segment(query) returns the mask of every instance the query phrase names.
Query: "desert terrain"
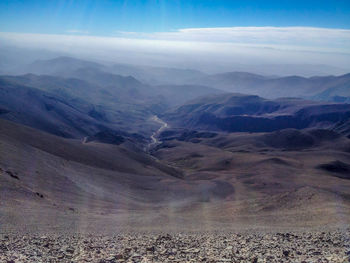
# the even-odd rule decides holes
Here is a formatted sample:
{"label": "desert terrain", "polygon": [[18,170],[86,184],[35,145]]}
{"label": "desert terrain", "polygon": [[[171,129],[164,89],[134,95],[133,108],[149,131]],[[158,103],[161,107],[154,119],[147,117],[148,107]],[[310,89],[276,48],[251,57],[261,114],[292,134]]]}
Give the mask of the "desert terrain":
{"label": "desert terrain", "polygon": [[[46,61],[38,61],[31,66],[35,74],[0,76],[0,262],[13,262],[348,262],[350,258],[349,236],[350,210],[350,106],[347,102],[348,90],[343,88],[349,81],[349,76],[314,78],[305,78],[297,85],[288,78],[270,78],[238,73],[207,77],[210,88],[194,78],[186,84],[144,83],[133,77],[117,75],[114,67],[105,68],[96,63],[64,57]],[[278,98],[228,92],[228,83],[242,86],[259,83],[256,79],[261,79],[261,88],[272,90],[283,84],[300,89],[309,86],[307,96],[302,98]],[[316,99],[320,91],[327,91],[330,96]],[[188,81],[188,72],[175,71],[171,74],[185,75]],[[340,101],[334,101],[334,94],[345,97]],[[319,81],[327,83],[316,91]],[[276,95],[286,95],[280,89]]]}

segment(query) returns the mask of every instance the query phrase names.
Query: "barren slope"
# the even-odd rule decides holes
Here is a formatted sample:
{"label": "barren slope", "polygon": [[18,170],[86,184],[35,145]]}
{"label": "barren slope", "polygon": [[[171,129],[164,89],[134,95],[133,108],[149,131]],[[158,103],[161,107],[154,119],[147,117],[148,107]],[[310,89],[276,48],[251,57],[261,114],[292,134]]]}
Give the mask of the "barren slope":
{"label": "barren slope", "polygon": [[297,151],[271,145],[266,135],[239,134],[208,136],[193,142],[174,138],[166,140],[152,152],[158,160],[138,150],[128,142],[118,146],[98,143],[64,139],[6,121],[1,120],[0,131],[0,192],[1,196],[0,217],[2,231],[25,229],[29,231],[55,229],[71,231],[112,231],[123,228],[130,229],[201,229],[205,230],[223,228],[269,228],[302,226],[317,227],[326,224],[337,226],[348,223],[350,180],[338,175],[344,173],[341,169],[329,170],[329,165],[350,164],[350,141],[344,137],[334,138],[330,142],[327,138]]}

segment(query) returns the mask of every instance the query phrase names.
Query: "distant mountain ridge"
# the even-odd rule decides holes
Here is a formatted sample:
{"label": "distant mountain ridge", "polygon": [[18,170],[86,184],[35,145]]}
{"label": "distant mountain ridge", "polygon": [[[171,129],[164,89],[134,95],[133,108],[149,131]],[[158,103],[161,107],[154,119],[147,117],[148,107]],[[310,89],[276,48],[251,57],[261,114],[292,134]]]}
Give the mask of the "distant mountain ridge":
{"label": "distant mountain ridge", "polygon": [[192,129],[196,129],[231,132],[270,132],[290,128],[300,129],[311,128],[324,128],[333,129],[336,125],[349,119],[350,117],[350,104],[325,103],[288,98],[272,100],[265,99],[258,96],[238,94],[223,94],[209,96],[196,99],[180,107],[173,111],[164,114],[164,118],[174,127],[184,127]]}
{"label": "distant mountain ridge", "polygon": [[131,76],[126,77],[106,72],[91,67],[89,68],[79,68],[71,72],[67,72],[65,76],[28,74],[17,76],[0,76],[0,88],[3,95],[0,99],[1,111],[0,117],[11,120],[64,137],[80,138],[106,132],[114,132],[119,129],[133,133],[140,133],[148,136],[152,131],[152,125],[146,120],[155,114],[163,112],[168,108],[182,104],[186,101],[204,95],[222,92],[205,86],[188,85],[184,86],[176,85],[151,86],[143,83]]}
{"label": "distant mountain ridge", "polygon": [[39,60],[21,69],[20,72],[24,73],[44,74],[67,77],[73,77],[92,80],[92,81],[114,79],[108,74],[118,75],[126,77],[131,76],[144,83],[151,85],[196,85],[209,87],[230,92],[237,92],[247,94],[254,94],[268,98],[289,97],[300,97],[310,99],[328,101],[348,101],[350,97],[350,74],[338,76],[323,76],[305,77],[293,75],[280,77],[267,75],[267,76],[241,71],[228,72],[210,75],[199,71],[193,70],[140,66],[121,64],[106,65],[70,57],[58,57],[54,59],[44,60]]}
{"label": "distant mountain ridge", "polygon": [[309,77],[309,78],[297,76],[277,77],[270,77],[244,72],[229,72],[215,75],[210,75],[200,79],[193,79],[191,83],[203,84],[230,92],[238,92],[248,94],[253,94],[269,98],[288,97],[299,97],[313,99],[328,100],[332,100],[332,97],[337,96],[350,97],[350,74],[338,76]]}
{"label": "distant mountain ridge", "polygon": [[152,85],[185,84],[191,79],[195,77],[199,78],[205,76],[206,74],[196,70],[188,69],[170,68],[150,66],[140,66],[116,63],[111,65],[105,65],[100,63],[64,56],[63,56],[52,59],[44,60],[38,60],[28,65],[22,67],[18,69],[18,73],[23,74],[30,73],[42,75],[72,76],[72,72],[82,69],[98,70],[103,72],[127,77],[128,76],[132,76],[144,83]]}
{"label": "distant mountain ridge", "polygon": [[[1,86],[4,93],[2,100],[0,117],[15,120],[20,123],[66,137],[82,138],[87,136],[117,143],[122,140],[114,133],[121,130],[149,136],[157,125],[148,121],[151,116],[170,111],[165,117],[181,126],[230,131],[272,131],[285,128],[295,128],[300,129],[317,125],[332,127],[337,123],[340,131],[346,131],[346,111],[339,106],[328,106],[332,103],[319,103],[315,100],[345,102],[350,101],[350,74],[339,76],[313,77],[308,78],[296,76],[283,77],[265,76],[244,72],[230,72],[212,75],[186,70],[128,66],[117,64],[110,66],[69,57],[60,57],[53,59],[36,61],[23,70],[34,73],[17,76],[0,76]],[[144,83],[131,74],[145,78],[154,78],[154,84],[167,79],[170,83],[191,83],[189,84],[172,84],[152,85]],[[246,94],[265,94],[267,99],[256,96],[237,95],[233,96],[225,94],[225,90],[242,91]],[[38,112],[34,113],[34,108],[27,111],[22,107],[28,101],[32,101]],[[309,98],[315,102],[295,99],[273,99],[281,96]],[[194,100],[202,106],[197,107],[187,101]],[[116,72],[131,73],[127,76],[115,74]],[[27,99],[21,104],[21,96]],[[39,119],[46,122],[37,124]],[[185,104],[176,110],[171,110]],[[52,103],[48,98],[57,102]]]}

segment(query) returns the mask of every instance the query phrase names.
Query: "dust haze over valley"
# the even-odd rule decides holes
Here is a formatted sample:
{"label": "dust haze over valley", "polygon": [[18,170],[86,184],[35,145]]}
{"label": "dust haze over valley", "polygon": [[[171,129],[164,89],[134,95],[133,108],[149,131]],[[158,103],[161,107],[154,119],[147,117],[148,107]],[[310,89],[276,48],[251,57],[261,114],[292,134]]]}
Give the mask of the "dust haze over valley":
{"label": "dust haze over valley", "polygon": [[[194,27],[192,22],[172,29],[168,27],[150,31],[138,26],[139,30],[114,30],[107,34],[82,29],[40,30],[3,30],[0,34],[0,242],[0,262],[241,262],[346,262],[350,260],[349,228],[350,216],[350,29],[343,28],[292,25],[274,26],[212,26],[208,24]],[[56,16],[61,16],[59,7]]]}
{"label": "dust haze over valley", "polygon": [[[201,225],[208,229],[229,228],[258,228],[331,225],[336,226],[346,224],[349,212],[350,137],[350,75],[308,77],[292,76],[267,76],[244,72],[209,74],[200,71],[158,67],[133,66],[124,64],[107,64],[65,56],[49,59],[37,59],[24,65],[17,65],[22,74],[9,74],[0,76],[1,130],[2,221],[6,228],[35,228],[48,229],[53,221],[58,228],[100,229],[101,225],[108,228],[139,227],[149,229],[153,227],[170,229],[174,228],[195,229]],[[114,222],[105,226],[105,220]]]}

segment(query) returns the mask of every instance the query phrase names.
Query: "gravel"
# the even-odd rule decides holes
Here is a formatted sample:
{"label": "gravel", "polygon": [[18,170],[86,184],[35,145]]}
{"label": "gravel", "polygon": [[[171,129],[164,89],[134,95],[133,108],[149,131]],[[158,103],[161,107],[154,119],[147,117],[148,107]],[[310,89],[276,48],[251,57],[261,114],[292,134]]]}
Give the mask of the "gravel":
{"label": "gravel", "polygon": [[350,250],[349,229],[345,231],[320,232],[246,233],[237,234],[207,233],[161,234],[128,233],[111,236],[91,235],[87,234],[55,235],[17,235],[13,234],[0,236],[0,262],[97,262],[101,263],[110,262],[256,262],[350,262]]}

